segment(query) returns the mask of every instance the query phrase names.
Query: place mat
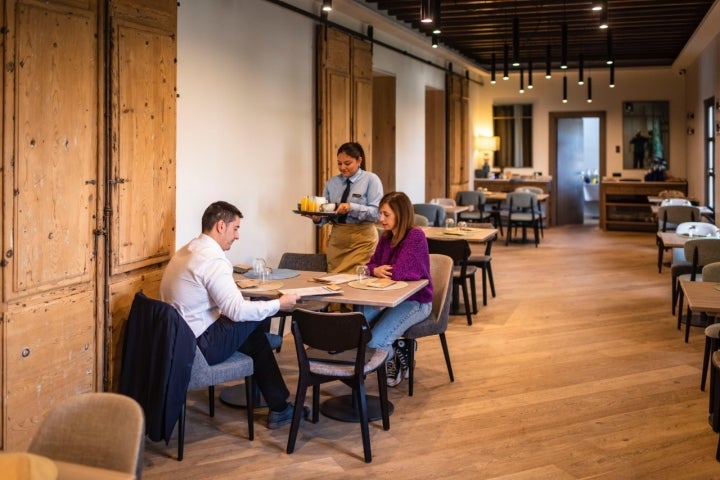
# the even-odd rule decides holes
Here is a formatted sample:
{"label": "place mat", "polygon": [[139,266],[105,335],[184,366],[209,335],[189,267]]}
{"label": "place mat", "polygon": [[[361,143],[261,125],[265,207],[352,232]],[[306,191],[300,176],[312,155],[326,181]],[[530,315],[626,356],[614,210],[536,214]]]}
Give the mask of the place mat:
{"label": "place mat", "polygon": [[241,280],[236,280],[236,284],[241,291],[245,293],[262,292],[267,291],[271,291],[280,289],[283,285],[283,283],[279,281],[270,281],[264,284],[260,284],[260,280],[249,279]]}
{"label": "place mat", "polygon": [[[270,279],[275,280],[279,280],[292,278],[300,275],[300,271],[289,269],[273,269],[269,277]],[[259,279],[258,275],[252,270],[244,274],[245,277],[251,279]]]}
{"label": "place mat", "polygon": [[349,282],[348,285],[353,288],[369,290],[392,290],[401,289],[406,287],[409,285],[403,281],[397,281],[385,287],[380,287],[374,286],[370,283],[381,279],[369,279],[367,280],[359,281],[357,280]]}
{"label": "place mat", "polygon": [[458,236],[469,236],[473,235],[473,232],[469,229],[450,229],[452,230],[447,230],[443,231],[444,236],[445,235]]}

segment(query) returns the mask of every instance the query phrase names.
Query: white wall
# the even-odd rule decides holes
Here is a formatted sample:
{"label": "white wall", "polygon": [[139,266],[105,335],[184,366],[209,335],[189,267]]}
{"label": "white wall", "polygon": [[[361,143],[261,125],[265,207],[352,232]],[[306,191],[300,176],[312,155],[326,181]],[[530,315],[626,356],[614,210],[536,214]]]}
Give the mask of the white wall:
{"label": "white wall", "polygon": [[[314,182],[315,143],[314,92],[315,20],[264,0],[186,0],[180,3],[178,32],[177,244],[178,248],[199,233],[201,212],[211,202],[222,198],[235,204],[244,212],[240,239],[228,254],[234,262],[250,263],[255,256],[264,256],[274,266],[283,251],[314,251],[314,228],[309,221],[290,213],[303,195],[321,192]],[[375,39],[425,59],[421,62],[376,44],[374,50],[374,70],[397,77],[396,133],[397,187],[415,198],[424,198],[424,111],[425,87],[444,89],[444,71],[429,64],[444,66],[451,62],[456,72],[470,72],[470,132],[492,133],[492,104],[529,102],[534,105],[534,147],[535,164],[531,170],[549,171],[548,146],[548,113],[558,111],[607,111],[607,172],[622,171],[622,153],[615,153],[616,144],[624,149],[622,134],[622,105],[623,101],[670,100],[670,170],[673,175],[690,179],[691,194],[698,196],[702,174],[696,165],[698,136],[686,137],[686,111],[700,112],[697,103],[716,93],[718,81],[716,40],[682,78],[671,68],[631,70],[616,69],[616,89],[608,89],[608,71],[585,71],[593,80],[593,104],[585,103],[585,87],[576,86],[577,72],[568,73],[570,103],[561,104],[562,78],[558,71],[547,81],[539,70],[535,75],[535,88],[522,95],[517,92],[517,76],[491,87],[488,75],[444,49],[431,50],[428,39],[402,28],[351,0],[335,0],[330,19],[364,34],[369,23],[374,26]],[[319,0],[285,0],[303,10],[319,14]],[[686,97],[686,87],[701,89],[697,96]],[[627,169],[622,176],[642,176],[641,171]]]}

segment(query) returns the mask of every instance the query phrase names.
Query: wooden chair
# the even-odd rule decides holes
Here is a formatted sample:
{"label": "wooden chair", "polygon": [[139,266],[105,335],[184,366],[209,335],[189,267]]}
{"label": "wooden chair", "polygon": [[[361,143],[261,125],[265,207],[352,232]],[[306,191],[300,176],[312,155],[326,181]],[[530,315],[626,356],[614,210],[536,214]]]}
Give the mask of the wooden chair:
{"label": "wooden chair", "polygon": [[47,457],[55,461],[82,465],[135,475],[139,479],[141,475],[145,430],[143,411],[139,404],[128,396],[112,393],[85,393],[70,397],[54,406],[47,414],[40,425],[29,446],[30,453]]}
{"label": "wooden chair", "polygon": [[689,205],[667,205],[658,207],[658,230],[663,232],[675,230],[680,223],[687,222],[697,222],[701,220],[700,208]]}
{"label": "wooden chair", "polygon": [[[477,314],[477,304],[475,282],[475,274],[478,267],[468,265],[468,259],[471,253],[470,247],[467,240],[461,239],[444,240],[427,238],[429,253],[445,255],[451,258],[454,264],[453,273],[453,284],[462,290],[466,316],[468,325],[472,325],[472,314]],[[458,314],[459,310],[459,293],[457,289],[453,289],[452,313]],[[472,312],[470,309],[470,296],[472,299]],[[468,290],[468,280],[470,283],[470,290]]]}
{"label": "wooden chair", "polygon": [[430,253],[430,266],[433,289],[433,299],[431,312],[427,318],[411,327],[403,333],[403,337],[411,342],[408,359],[409,365],[409,385],[408,390],[409,396],[413,396],[413,392],[415,365],[415,350],[414,345],[418,338],[435,335],[439,336],[450,380],[454,383],[454,379],[445,332],[447,328],[453,288],[453,260],[445,255]]}
{"label": "wooden chair", "polygon": [[[709,365],[712,354],[720,349],[720,323],[715,323],[715,317],[712,317],[712,323],[705,328],[705,342],[701,382],[700,390],[705,391],[706,379]],[[716,262],[704,266],[702,270],[702,275],[703,281],[720,283],[720,262]]]}
{"label": "wooden chair", "polygon": [[[540,235],[544,238],[544,223],[547,216],[544,206],[544,204],[538,201],[537,205],[537,209],[539,216]],[[539,187],[527,186],[522,187],[518,187],[514,190],[517,192],[523,192],[532,193],[538,195],[545,193],[543,189]]]}
{"label": "wooden chair", "polygon": [[[718,380],[718,374],[720,371],[720,351],[717,351],[712,354],[712,367],[710,375],[709,409],[709,422],[712,428],[715,433],[720,433],[720,383]],[[720,439],[719,437],[716,449],[716,460],[720,461]]]}
{"label": "wooden chair", "polygon": [[[677,279],[681,275],[692,273],[692,263],[686,259],[683,248],[672,248],[671,275],[671,284],[672,302],[671,309],[672,315],[675,315],[675,307],[677,303],[677,290],[679,285]],[[676,233],[680,235],[687,235],[691,232],[699,237],[706,237],[710,235],[715,235],[718,229],[715,225],[704,222],[683,222],[677,226]],[[658,267],[659,273],[661,268],[663,259],[663,253],[666,249],[663,243],[659,239],[658,246]],[[700,271],[695,272],[700,274]]]}
{"label": "wooden chair", "polygon": [[373,372],[377,374],[383,429],[389,430],[389,408],[385,370],[385,363],[389,353],[384,350],[365,347],[371,337],[371,330],[363,314],[358,312],[338,313],[316,312],[300,309],[293,311],[291,329],[294,337],[299,369],[299,374],[294,413],[287,444],[287,453],[293,453],[303,411],[307,388],[312,387],[313,404],[312,413],[313,424],[319,421],[320,384],[340,380],[352,387],[354,399],[359,411],[365,462],[370,463],[372,458],[365,386],[365,377]]}

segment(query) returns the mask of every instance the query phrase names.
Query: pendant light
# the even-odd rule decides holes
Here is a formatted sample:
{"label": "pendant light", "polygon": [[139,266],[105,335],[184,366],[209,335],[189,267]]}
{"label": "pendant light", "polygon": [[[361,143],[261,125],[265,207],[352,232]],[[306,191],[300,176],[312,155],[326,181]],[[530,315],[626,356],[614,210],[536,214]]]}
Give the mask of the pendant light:
{"label": "pendant light", "polygon": [[433,11],[432,15],[433,27],[432,33],[437,34],[442,34],[441,27],[441,0],[435,0],[433,4]]}
{"label": "pendant light", "polygon": [[513,67],[520,67],[520,58],[519,47],[520,43],[519,24],[519,19],[517,16],[513,18],[512,29],[513,55]]}
{"label": "pendant light", "polygon": [[592,78],[589,76],[587,80],[587,103],[592,103]]}
{"label": "pendant light", "polygon": [[551,69],[552,62],[551,53],[551,48],[550,44],[546,44],[546,67],[545,78],[549,80],[552,76]]}
{"label": "pendant light", "polygon": [[520,67],[519,72],[520,80],[519,93],[524,93],[524,78],[523,69],[521,68]]}
{"label": "pendant light", "polygon": [[610,65],[614,62],[613,58],[612,43],[612,38],[611,29],[607,28],[606,39],[606,64]]}
{"label": "pendant light", "polygon": [[430,7],[430,0],[421,0],[420,9],[420,22],[426,24],[434,22],[432,16],[432,11]]}
{"label": "pendant light", "polygon": [[491,84],[496,84],[496,54],[492,52],[491,59]]}
{"label": "pendant light", "polygon": [[567,93],[567,78],[564,74],[563,79],[563,96],[562,101],[563,103],[567,103],[568,102]]}
{"label": "pendant light", "polygon": [[533,89],[534,85],[533,84],[533,64],[532,59],[528,59],[528,77],[527,88],[529,89]]}
{"label": "pendant light", "polygon": [[567,60],[568,38],[568,27],[567,23],[563,23],[561,27],[561,66],[560,64],[561,69],[567,69]]}
{"label": "pendant light", "polygon": [[615,86],[615,72],[614,63],[610,65],[610,75],[609,86],[610,88],[614,88]]}
{"label": "pendant light", "polygon": [[579,56],[578,78],[578,85],[583,85],[584,83],[584,58],[582,52]]}
{"label": "pendant light", "polygon": [[505,43],[504,46],[503,70],[503,80],[508,80],[509,78],[509,69],[508,64],[509,60],[508,58],[509,52],[509,48],[507,43]]}
{"label": "pendant light", "polygon": [[332,0],[323,0],[322,5],[322,11],[324,12],[328,12],[332,11]]}
{"label": "pendant light", "polygon": [[431,37],[432,44],[432,48],[438,48],[439,40],[439,35],[435,34],[432,34]]}

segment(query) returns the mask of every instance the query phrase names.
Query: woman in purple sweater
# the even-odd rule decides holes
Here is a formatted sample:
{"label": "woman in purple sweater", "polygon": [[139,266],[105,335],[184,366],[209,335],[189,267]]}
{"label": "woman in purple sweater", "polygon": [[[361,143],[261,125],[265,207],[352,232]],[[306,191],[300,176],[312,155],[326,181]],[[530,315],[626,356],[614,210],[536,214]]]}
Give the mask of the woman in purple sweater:
{"label": "woman in purple sweater", "polygon": [[380,220],[383,230],[374,253],[367,264],[370,274],[375,277],[392,279],[398,281],[428,279],[428,284],[396,307],[384,309],[363,306],[362,310],[372,327],[372,338],[368,346],[384,349],[391,353],[386,367],[388,385],[394,386],[400,383],[408,368],[406,351],[393,349],[393,343],[411,326],[425,319],[431,311],[433,292],[430,274],[428,244],[424,233],[420,228],[414,227],[414,211],[411,201],[404,192],[390,192],[383,197],[379,204]]}

